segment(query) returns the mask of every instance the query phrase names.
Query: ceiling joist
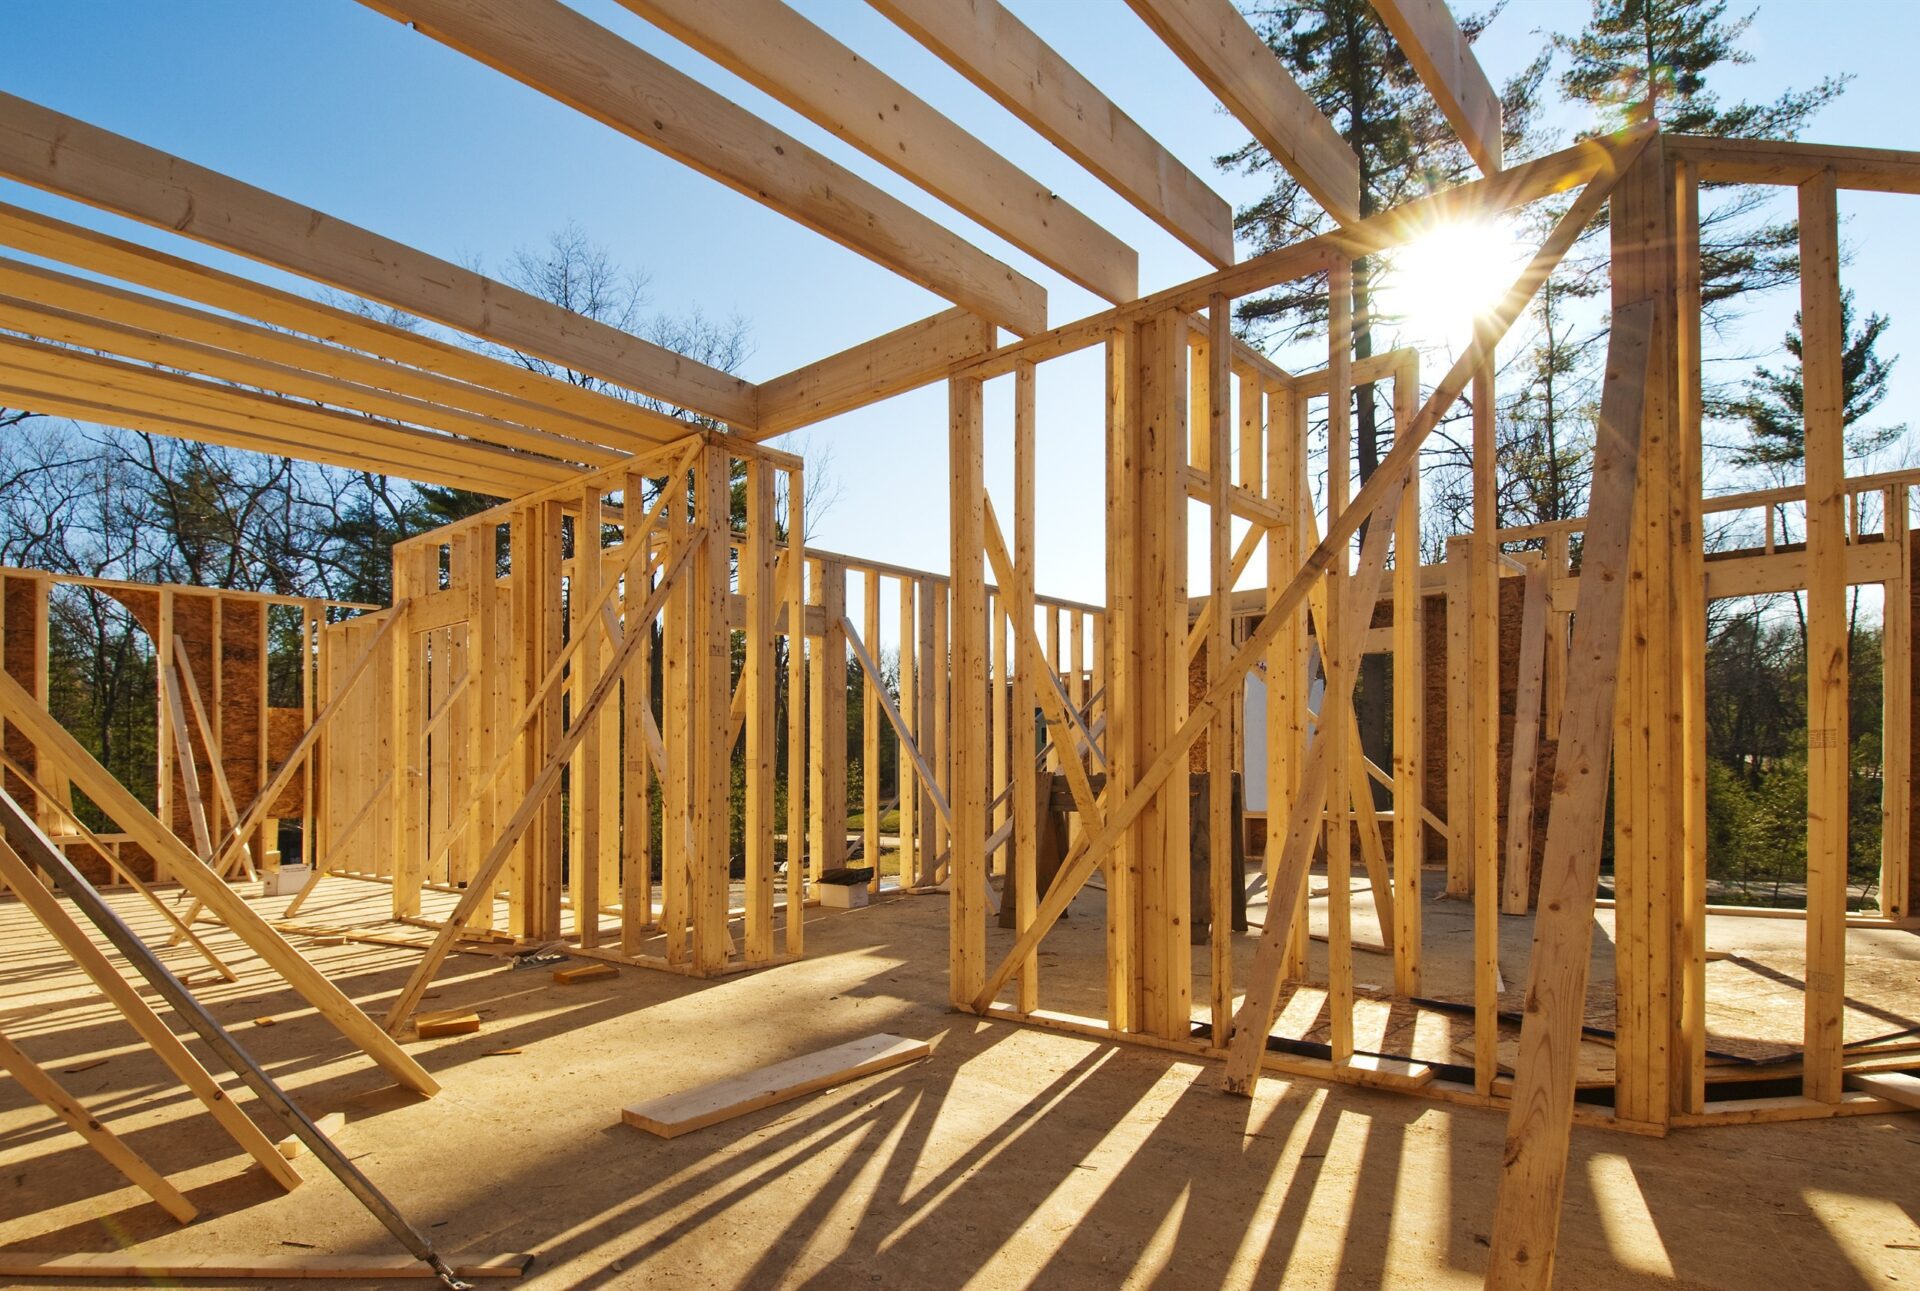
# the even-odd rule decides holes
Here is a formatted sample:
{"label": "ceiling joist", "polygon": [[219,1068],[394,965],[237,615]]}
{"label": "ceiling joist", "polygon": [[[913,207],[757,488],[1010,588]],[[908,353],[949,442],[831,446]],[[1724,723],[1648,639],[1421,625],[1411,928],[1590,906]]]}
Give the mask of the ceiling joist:
{"label": "ceiling joist", "polygon": [[[9,406],[178,437],[230,444],[198,433],[204,426],[247,437],[249,442],[232,446],[361,469],[383,470],[409,478],[445,482],[505,497],[576,473],[570,467],[521,454],[182,375],[34,341],[0,335],[0,383],[21,394],[6,399]],[[98,415],[78,414],[51,406],[54,401],[93,403]]]}
{"label": "ceiling joist", "polygon": [[951,301],[1025,336],[1045,329],[1047,300],[1043,287],[882,190],[556,0],[361,0],[365,3],[786,215]]}
{"label": "ceiling joist", "polygon": [[892,396],[945,377],[954,364],[986,354],[994,346],[994,329],[963,309],[954,309],[919,321],[761,384],[762,425],[757,434],[761,437],[782,433]]}
{"label": "ceiling joist", "polygon": [[1138,295],[1138,255],[1132,248],[851,49],[780,0],[620,0],[629,9],[1078,284],[1115,304]]}
{"label": "ceiling joist", "polygon": [[0,175],[147,223],[359,295],[731,423],[750,428],[756,410],[752,385],[726,373],[458,266],[205,168],[10,95],[0,92]]}
{"label": "ceiling joist", "polygon": [[1127,0],[1136,13],[1322,207],[1344,226],[1360,219],[1358,159],[1327,118],[1229,0]]}
{"label": "ceiling joist", "polygon": [[0,329],[207,377],[350,412],[416,426],[552,459],[589,465],[607,465],[624,455],[562,438],[545,431],[444,407],[372,385],[356,383],[206,343],[192,336],[206,333],[195,311],[147,308],[126,293],[108,301],[105,313],[79,313],[8,293],[24,276],[15,262],[0,260]]}
{"label": "ceiling joist", "polygon": [[1465,36],[1443,0],[1372,0],[1373,6],[1483,173],[1491,175],[1503,169],[1503,110],[1501,100],[1472,51]]}
{"label": "ceiling joist", "polygon": [[868,0],[871,5],[993,99],[1216,268],[1231,264],[1235,256],[1232,207],[1043,40],[996,0]]}
{"label": "ceiling joist", "polygon": [[267,324],[266,338],[279,336],[278,328],[331,343],[303,361],[315,370],[343,376],[335,365],[349,360],[353,351],[392,363],[389,388],[513,422],[533,420],[566,437],[634,453],[682,438],[699,427],[648,408],[413,331],[49,217],[0,203],[0,245]]}

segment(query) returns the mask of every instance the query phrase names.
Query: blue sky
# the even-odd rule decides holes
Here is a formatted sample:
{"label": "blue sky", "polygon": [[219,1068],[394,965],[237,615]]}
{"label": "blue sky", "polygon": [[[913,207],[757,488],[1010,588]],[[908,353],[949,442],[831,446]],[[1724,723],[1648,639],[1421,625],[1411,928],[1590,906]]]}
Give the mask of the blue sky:
{"label": "blue sky", "polygon": [[[0,87],[449,258],[495,266],[572,220],[625,264],[649,273],[654,307],[745,316],[755,348],[742,375],[761,380],[945,307],[943,301],[739,195],[349,0],[0,1]],[[1920,148],[1908,100],[1920,8],[1897,0],[1765,0],[1747,44],[1757,60],[1718,82],[1724,96],[1761,98],[1847,70],[1856,80],[1809,134],[1821,142]],[[811,537],[820,545],[940,570],[947,566],[944,390],[909,395],[806,431],[803,447],[821,455],[840,495]],[[1012,0],[1009,5],[1231,202],[1255,196],[1249,181],[1216,171],[1209,159],[1240,144],[1245,133],[1119,0]],[[1204,264],[857,0],[795,0],[801,10],[1140,249],[1145,291],[1194,276]],[[1040,582],[1046,591],[1099,599],[1101,515],[1099,355],[1088,354],[1044,367],[1041,378]],[[1054,324],[1098,310],[1101,303],[607,0],[574,0],[579,8],[914,205],[948,222],[1048,287]],[[1920,316],[1903,312],[1915,275],[1897,254],[1920,199],[1842,198],[1863,307],[1893,313],[1895,351]],[[1585,0],[1512,0],[1478,48],[1496,82],[1526,64],[1549,30],[1577,27]],[[178,241],[0,181],[0,198],[160,245]],[[1009,391],[990,386],[989,482],[1004,511],[1010,503]],[[1794,308],[1790,292],[1758,306],[1727,346],[1755,351],[1775,344]],[[1920,369],[1897,375],[1896,403],[1920,393]]]}

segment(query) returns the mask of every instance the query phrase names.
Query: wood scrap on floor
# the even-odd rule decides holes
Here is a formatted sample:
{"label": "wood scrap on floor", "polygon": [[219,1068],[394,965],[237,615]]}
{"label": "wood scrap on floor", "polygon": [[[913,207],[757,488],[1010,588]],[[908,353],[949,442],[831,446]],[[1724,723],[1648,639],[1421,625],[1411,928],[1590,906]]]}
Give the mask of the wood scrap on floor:
{"label": "wood scrap on floor", "polygon": [[416,1033],[419,1038],[426,1039],[475,1033],[481,1029],[481,1018],[477,1013],[467,1010],[454,1009],[418,1014],[415,1018]]}
{"label": "wood scrap on floor", "polygon": [[614,965],[606,963],[595,963],[569,968],[555,970],[552,975],[553,981],[561,985],[573,985],[619,976],[619,971]]}
{"label": "wood scrap on floor", "polygon": [[1846,1075],[1845,1082],[1847,1088],[1869,1094],[1909,1109],[1920,1110],[1920,1077],[1902,1073],[1856,1074]]}
{"label": "wood scrap on floor", "polygon": [[[322,1133],[330,1137],[334,1136],[344,1128],[346,1121],[344,1112],[334,1111],[316,1118],[314,1122],[316,1128]],[[275,1146],[282,1156],[289,1160],[297,1159],[307,1152],[306,1145],[295,1135],[290,1135],[277,1142]]]}
{"label": "wood scrap on floor", "polygon": [[929,1043],[882,1033],[777,1063],[765,1068],[623,1109],[624,1122],[667,1139],[928,1056]]}

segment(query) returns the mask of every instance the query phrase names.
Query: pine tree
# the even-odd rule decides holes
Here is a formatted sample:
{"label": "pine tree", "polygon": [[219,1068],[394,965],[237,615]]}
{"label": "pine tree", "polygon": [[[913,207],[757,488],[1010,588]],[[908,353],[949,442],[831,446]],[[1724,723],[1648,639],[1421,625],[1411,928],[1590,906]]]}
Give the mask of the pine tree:
{"label": "pine tree", "polygon": [[[1732,414],[1745,424],[1750,441],[1732,457],[1736,465],[1763,468],[1778,474],[1802,465],[1805,459],[1803,349],[1800,315],[1796,310],[1793,327],[1783,340],[1790,360],[1780,371],[1760,366],[1746,383],[1744,396],[1732,403]],[[1853,292],[1847,291],[1841,298],[1843,420],[1848,454],[1861,460],[1899,439],[1906,431],[1905,425],[1870,427],[1859,425],[1884,401],[1897,358],[1883,359],[1876,351],[1892,320],[1875,312],[1856,325]]]}
{"label": "pine tree", "polygon": [[[1589,24],[1577,36],[1555,35],[1553,44],[1570,59],[1559,83],[1567,99],[1590,106],[1597,118],[1588,134],[1608,133],[1647,110],[1668,133],[1792,141],[1821,109],[1843,92],[1848,77],[1829,77],[1807,90],[1788,90],[1770,102],[1724,104],[1708,84],[1716,68],[1752,63],[1754,57],[1740,46],[1753,18],[1728,19],[1726,0],[1594,0]],[[1798,276],[1797,227],[1794,222],[1759,219],[1767,194],[1746,188],[1702,208],[1700,232],[1703,307],[1711,321],[1722,321],[1739,296],[1789,283]]]}

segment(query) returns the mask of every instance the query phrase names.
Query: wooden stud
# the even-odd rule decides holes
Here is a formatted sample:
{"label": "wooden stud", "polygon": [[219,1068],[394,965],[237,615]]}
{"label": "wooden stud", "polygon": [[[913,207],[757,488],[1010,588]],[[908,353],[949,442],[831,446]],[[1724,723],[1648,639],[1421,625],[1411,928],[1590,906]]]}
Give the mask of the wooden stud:
{"label": "wooden stud", "polygon": [[[1392,943],[1396,994],[1411,997],[1421,993],[1422,951],[1421,914],[1424,902],[1422,879],[1427,826],[1424,817],[1424,732],[1426,644],[1425,603],[1420,561],[1420,479],[1416,472],[1408,481],[1395,519],[1394,552],[1393,705],[1393,924]],[[1395,428],[1412,425],[1418,398],[1418,356],[1409,354],[1396,366],[1392,393]]]}
{"label": "wooden stud", "polygon": [[949,455],[951,552],[953,723],[958,735],[951,743],[952,860],[950,866],[950,973],[952,1002],[964,1006],[979,992],[985,976],[985,922],[988,759],[980,737],[986,728],[987,643],[985,594],[982,567],[985,544],[982,383],[977,380],[955,379],[949,385]]}
{"label": "wooden stud", "polygon": [[1615,679],[1621,675],[1627,589],[1643,442],[1644,387],[1650,364],[1654,317],[1651,301],[1615,309],[1597,440],[1573,644],[1573,662],[1583,682],[1570,691],[1558,753],[1529,980],[1493,1229],[1487,1284],[1490,1288],[1547,1288],[1551,1283],[1555,1237],[1565,1182],[1599,866],[1608,775],[1609,736],[1615,725]]}
{"label": "wooden stud", "polygon": [[1529,559],[1523,579],[1523,599],[1514,728],[1510,747],[1505,865],[1502,877],[1501,913],[1524,914],[1529,909],[1535,808],[1533,788],[1539,744],[1544,679],[1548,570],[1543,560]]}
{"label": "wooden stud", "polygon": [[1849,844],[1848,622],[1845,571],[1843,337],[1835,176],[1829,172],[1806,181],[1799,187],[1806,468],[1808,713],[1807,969],[1805,994],[1804,1095],[1822,1102],[1837,1102],[1841,1094]]}
{"label": "wooden stud", "polygon": [[[1024,933],[1032,924],[1038,899],[1038,788],[1034,760],[1037,669],[1031,655],[1019,658],[1016,650],[1011,698],[1012,721],[1010,766],[1014,848],[1011,861],[1016,932]],[[1013,445],[1013,578],[1006,583],[1012,599],[1010,613],[1015,634],[1029,636],[1034,632],[1036,497],[1037,377],[1035,366],[1028,362],[1015,370]],[[1021,965],[1017,992],[1018,1006],[1024,1013],[1039,1008],[1039,969],[1037,953],[1030,953]]]}

